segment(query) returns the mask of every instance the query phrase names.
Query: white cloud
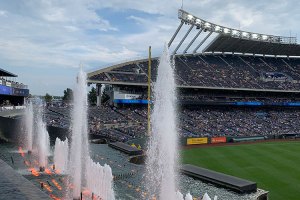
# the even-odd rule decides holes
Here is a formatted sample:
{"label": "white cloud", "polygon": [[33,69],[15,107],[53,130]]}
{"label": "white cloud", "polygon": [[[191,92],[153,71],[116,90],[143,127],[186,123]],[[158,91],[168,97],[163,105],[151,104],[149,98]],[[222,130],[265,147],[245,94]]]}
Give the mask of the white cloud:
{"label": "white cloud", "polygon": [[138,24],[145,24],[147,22],[144,18],[138,17],[132,15],[126,18],[129,20],[132,20],[136,22]]}
{"label": "white cloud", "polygon": [[[12,0],[0,2],[0,65],[23,68],[29,66],[36,68],[71,69],[75,69],[81,61],[89,67],[95,67],[105,64],[142,56],[146,56],[148,46],[151,45],[155,55],[159,55],[163,47],[163,43],[168,41],[179,24],[177,17],[177,10],[181,5],[181,0],[170,1],[164,0],[135,1],[131,0],[57,0]],[[242,29],[250,31],[284,35],[289,34],[289,29],[293,32],[299,32],[298,22],[300,18],[299,8],[300,2],[296,0],[284,1],[275,0],[269,1],[252,1],[242,0],[238,1],[228,0],[190,0],[184,2],[184,8],[190,12],[209,21],[236,28],[240,25]],[[141,29],[130,34],[124,34],[119,29],[117,24],[111,24],[111,19],[99,12],[107,8],[118,10],[133,9],[150,14],[157,14],[152,18],[146,18],[133,14],[129,15],[126,19],[135,21]],[[57,87],[54,81],[49,80],[49,86]],[[44,90],[33,88],[37,93]],[[34,75],[29,78],[37,80]],[[42,76],[37,72],[37,76]]]}
{"label": "white cloud", "polygon": [[3,10],[0,10],[0,17],[7,17],[7,11]]}

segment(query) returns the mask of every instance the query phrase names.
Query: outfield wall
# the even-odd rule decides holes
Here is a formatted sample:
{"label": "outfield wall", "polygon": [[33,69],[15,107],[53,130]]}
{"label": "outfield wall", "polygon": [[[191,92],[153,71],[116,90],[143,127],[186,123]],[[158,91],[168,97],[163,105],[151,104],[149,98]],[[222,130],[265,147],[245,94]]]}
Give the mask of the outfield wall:
{"label": "outfield wall", "polygon": [[196,145],[212,144],[229,143],[249,142],[262,141],[266,140],[279,139],[295,139],[300,138],[300,134],[282,134],[280,135],[273,135],[259,136],[255,136],[235,137],[230,136],[214,137],[192,137],[182,138],[180,143],[185,146]]}

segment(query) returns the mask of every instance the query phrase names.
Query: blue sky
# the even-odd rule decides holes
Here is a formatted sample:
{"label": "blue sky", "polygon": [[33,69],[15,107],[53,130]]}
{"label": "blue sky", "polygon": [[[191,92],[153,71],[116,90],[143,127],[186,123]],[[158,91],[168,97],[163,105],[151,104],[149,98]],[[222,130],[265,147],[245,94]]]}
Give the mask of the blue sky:
{"label": "blue sky", "polygon": [[[165,42],[169,40],[179,23],[177,16],[177,11],[181,6],[181,0],[139,0],[42,0],[2,0],[0,4],[0,67],[19,75],[18,81],[28,84],[32,94],[43,95],[47,92],[53,95],[62,95],[64,89],[68,87],[72,88],[80,63],[82,63],[86,71],[99,68],[113,63],[147,56],[147,46],[152,45],[154,55],[159,55]],[[276,0],[267,1],[231,0],[184,0],[184,9],[199,17],[218,24],[249,31],[280,35],[289,35],[291,30],[292,35],[300,34],[300,14],[299,10],[300,4],[297,0],[282,1]]]}

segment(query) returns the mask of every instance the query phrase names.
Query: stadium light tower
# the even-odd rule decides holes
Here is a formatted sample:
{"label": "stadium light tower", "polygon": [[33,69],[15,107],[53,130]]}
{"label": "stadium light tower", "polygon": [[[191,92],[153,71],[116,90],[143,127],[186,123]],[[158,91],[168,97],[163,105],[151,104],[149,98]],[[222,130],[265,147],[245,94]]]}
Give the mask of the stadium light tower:
{"label": "stadium light tower", "polygon": [[179,9],[178,13],[178,17],[184,24],[191,25],[195,25],[198,29],[202,29],[205,31],[212,32],[220,34],[229,34],[233,37],[238,38],[247,38],[250,40],[254,40],[265,41],[288,44],[297,44],[296,38],[295,37],[291,38],[284,37],[264,34],[255,33],[244,31],[238,29],[234,29],[215,24],[197,17],[193,15],[182,9]]}
{"label": "stadium light tower", "polygon": [[[203,32],[207,32],[208,33],[196,47],[192,52],[193,54],[197,53],[198,49],[204,44],[213,33],[216,33],[216,37],[209,45],[215,42],[217,38],[226,38],[239,39],[251,41],[272,43],[281,44],[297,45],[297,41],[295,37],[286,37],[271,35],[257,33],[235,29],[210,22],[193,15],[182,9],[179,9],[178,14],[178,18],[180,19],[180,23],[178,27],[167,45],[170,47],[181,30],[184,24],[185,25],[189,26],[188,30],[185,32],[184,36],[180,40],[176,47],[174,49],[173,54],[177,54],[177,52],[184,42],[192,32],[195,27],[198,31],[187,45],[183,51],[183,54],[186,54],[187,52],[196,41]],[[214,49],[224,51],[225,48],[219,49],[215,46]],[[204,52],[209,48],[205,48],[201,51]],[[221,44],[215,44],[220,45]]]}

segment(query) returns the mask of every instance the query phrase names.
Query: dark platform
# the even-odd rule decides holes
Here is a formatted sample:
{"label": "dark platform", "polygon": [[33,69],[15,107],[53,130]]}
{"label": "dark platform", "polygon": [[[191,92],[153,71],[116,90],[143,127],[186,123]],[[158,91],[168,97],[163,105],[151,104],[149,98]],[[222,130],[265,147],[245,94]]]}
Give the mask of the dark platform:
{"label": "dark platform", "polygon": [[243,193],[248,193],[255,192],[257,189],[257,184],[254,182],[239,178],[221,173],[210,170],[192,165],[183,165],[181,168],[181,172],[189,176],[220,186],[230,189],[236,192]]}
{"label": "dark platform", "polygon": [[21,175],[16,172],[15,170],[2,160],[0,158],[0,199],[4,199],[11,200],[9,199],[26,200],[50,200],[51,198],[34,185],[28,180]]}
{"label": "dark platform", "polygon": [[113,148],[123,152],[129,155],[140,155],[144,152],[141,150],[124,143],[120,142],[116,142],[114,143],[110,143],[109,146]]}

